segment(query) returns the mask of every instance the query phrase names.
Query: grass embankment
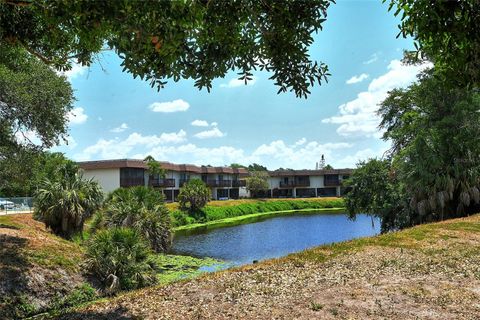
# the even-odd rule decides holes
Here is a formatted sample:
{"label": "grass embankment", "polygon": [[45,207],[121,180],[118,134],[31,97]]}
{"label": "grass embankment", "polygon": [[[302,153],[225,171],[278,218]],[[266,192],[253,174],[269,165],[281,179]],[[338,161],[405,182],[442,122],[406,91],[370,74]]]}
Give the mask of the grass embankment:
{"label": "grass embankment", "polygon": [[480,310],[480,214],[471,217],[424,225],[397,232],[314,248],[282,258],[210,274],[189,281],[135,291],[73,312],[61,319],[160,319],[363,319],[478,319]]}
{"label": "grass embankment", "polygon": [[44,225],[32,219],[30,214],[22,214],[20,215],[12,215],[0,216],[0,319],[16,319],[45,309],[54,302],[58,304],[60,297],[82,286],[85,280],[81,274],[81,264],[83,257],[83,251],[81,247],[74,243],[62,239],[53,235],[46,231]]}
{"label": "grass embankment", "polygon": [[281,214],[285,214],[304,211],[311,211],[329,209],[338,210],[344,208],[344,201],[340,198],[311,198],[307,199],[267,199],[263,200],[247,199],[238,200],[216,201],[209,202],[207,206],[195,215],[195,217],[190,216],[178,209],[178,203],[168,204],[170,210],[172,210],[172,218],[174,227],[183,230],[205,226],[213,227],[214,226],[223,226],[241,223],[243,220],[248,222],[257,217],[253,216],[263,213],[269,214],[265,216],[272,216],[276,213]]}
{"label": "grass embankment", "polygon": [[[99,292],[92,288],[91,279],[85,272],[84,257],[84,250],[81,240],[73,241],[67,241],[50,233],[45,227],[43,223],[33,220],[31,214],[0,215],[0,319],[18,319],[44,312],[59,313],[66,308],[72,307],[100,297]],[[157,271],[157,279],[159,284],[166,284],[177,280],[195,277],[202,273],[201,267],[209,267],[220,266],[222,262],[212,259],[202,259],[185,256],[153,254],[151,258]]]}

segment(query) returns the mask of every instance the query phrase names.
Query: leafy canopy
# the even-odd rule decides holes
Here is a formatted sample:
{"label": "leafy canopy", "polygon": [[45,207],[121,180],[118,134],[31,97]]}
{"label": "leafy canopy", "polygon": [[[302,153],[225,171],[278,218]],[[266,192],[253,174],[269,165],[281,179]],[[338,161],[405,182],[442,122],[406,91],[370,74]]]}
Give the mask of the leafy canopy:
{"label": "leafy canopy", "polygon": [[400,228],[421,223],[466,215],[477,211],[480,203],[480,141],[480,95],[477,90],[466,87],[454,87],[435,76],[432,69],[420,75],[418,82],[405,89],[393,89],[380,106],[379,113],[382,119],[380,128],[385,130],[384,139],[391,142],[392,147],[385,161],[373,160],[360,164],[350,179],[351,190],[346,197],[347,206],[351,214],[364,212],[381,217],[384,230]]}
{"label": "leafy canopy", "polygon": [[306,97],[314,84],[327,80],[328,70],[326,64],[311,61],[307,49],[313,42],[312,33],[320,31],[327,15],[327,9],[333,0],[255,1],[250,0],[234,1],[134,1],[42,0],[34,1],[24,0],[20,1],[13,0],[0,3],[0,44],[15,47],[22,47],[46,63],[63,70],[71,68],[72,59],[84,65],[89,65],[103,49],[113,50],[121,57],[123,68],[134,76],[149,81],[152,87],[162,88],[167,80],[193,79],[197,88],[211,90],[213,78],[224,77],[229,70],[238,71],[240,78],[246,82],[252,79],[252,71],[257,69],[271,71],[272,79],[279,88],[279,92],[293,91],[298,97]]}
{"label": "leafy canopy", "polygon": [[252,196],[256,196],[258,192],[263,191],[269,189],[268,179],[269,175],[266,171],[250,171],[250,176],[246,178],[246,187],[248,191],[252,193]]}
{"label": "leafy canopy", "polygon": [[416,49],[409,57],[416,58],[426,58],[435,63],[435,72],[443,76],[444,80],[460,86],[471,85],[478,86],[480,82],[480,34],[479,30],[480,22],[480,3],[476,0],[460,0],[442,1],[420,0],[390,0],[390,9],[395,9],[395,15],[401,15],[400,34],[404,37],[412,36],[415,40]]}
{"label": "leafy canopy", "polygon": [[[68,119],[68,112],[72,109],[73,93],[70,85],[65,77],[57,75],[51,68],[44,64],[21,48],[6,46],[0,41],[0,189],[18,190],[19,177],[26,177],[42,156],[38,154],[41,149],[50,147],[65,139],[67,133]],[[24,191],[28,191],[29,196],[31,190],[22,190],[22,194],[11,194],[15,195],[25,195]]]}

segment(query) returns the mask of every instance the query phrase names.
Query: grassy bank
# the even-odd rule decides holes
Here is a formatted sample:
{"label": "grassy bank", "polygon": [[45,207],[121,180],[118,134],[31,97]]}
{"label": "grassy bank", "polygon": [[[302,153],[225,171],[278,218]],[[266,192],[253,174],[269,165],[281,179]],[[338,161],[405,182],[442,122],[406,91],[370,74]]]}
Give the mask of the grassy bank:
{"label": "grassy bank", "polygon": [[277,259],[206,275],[186,282],[179,282],[164,286],[145,289],[89,306],[66,315],[61,319],[113,319],[117,318],[166,319],[241,319],[449,319],[476,319],[480,313],[479,299],[480,275],[480,214],[471,217],[424,225],[398,232],[318,247]]}
{"label": "grassy bank", "polygon": [[216,220],[203,223],[194,223],[174,228],[175,235],[186,235],[197,232],[199,230],[204,231],[219,228],[245,224],[256,222],[275,217],[296,214],[308,214],[322,212],[327,214],[343,212],[345,208],[321,208],[317,209],[308,209],[290,210],[266,212],[250,214],[235,217]]}
{"label": "grassy bank", "polygon": [[211,201],[201,212],[197,212],[193,217],[175,208],[175,204],[169,204],[172,211],[172,219],[174,227],[178,227],[195,224],[203,224],[219,220],[227,219],[261,213],[288,212],[317,209],[325,209],[344,208],[344,203],[342,198],[311,198],[307,199],[281,199],[283,200],[274,199],[258,200],[252,199],[221,201]]}
{"label": "grassy bank", "polygon": [[[95,281],[85,272],[84,259],[84,240],[70,241],[65,240],[50,233],[45,227],[43,223],[33,220],[31,214],[0,215],[0,319],[18,319],[44,312],[60,314],[67,308],[71,308],[101,297],[101,292],[93,288]],[[214,259],[174,255],[152,254],[150,259],[156,271],[157,280],[159,284],[165,284],[180,280],[191,278],[202,274],[205,267],[213,268],[222,266],[222,262]]]}

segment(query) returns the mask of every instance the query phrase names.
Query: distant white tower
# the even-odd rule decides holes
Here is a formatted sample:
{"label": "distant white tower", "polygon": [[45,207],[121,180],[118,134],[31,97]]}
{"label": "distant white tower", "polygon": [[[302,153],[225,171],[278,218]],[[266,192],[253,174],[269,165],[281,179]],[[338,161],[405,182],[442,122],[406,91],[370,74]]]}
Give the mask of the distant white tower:
{"label": "distant white tower", "polygon": [[317,163],[317,170],[321,170],[324,169],[325,165],[325,159],[323,154],[322,153],[321,159],[319,163]]}

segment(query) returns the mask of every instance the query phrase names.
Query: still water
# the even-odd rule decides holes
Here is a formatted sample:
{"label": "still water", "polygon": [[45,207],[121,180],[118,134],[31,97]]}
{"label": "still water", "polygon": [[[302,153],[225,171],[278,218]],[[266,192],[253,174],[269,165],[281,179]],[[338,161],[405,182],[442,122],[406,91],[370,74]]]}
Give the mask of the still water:
{"label": "still water", "polygon": [[200,257],[210,257],[227,261],[230,265],[239,265],[251,263],[255,260],[261,260],[283,256],[312,247],[362,237],[376,235],[380,230],[380,221],[362,214],[357,216],[355,221],[349,220],[345,214],[337,213],[326,214],[325,212],[316,214],[302,214],[277,217],[253,223],[198,232],[194,234],[176,236],[173,245],[173,251],[178,254],[190,255]]}

